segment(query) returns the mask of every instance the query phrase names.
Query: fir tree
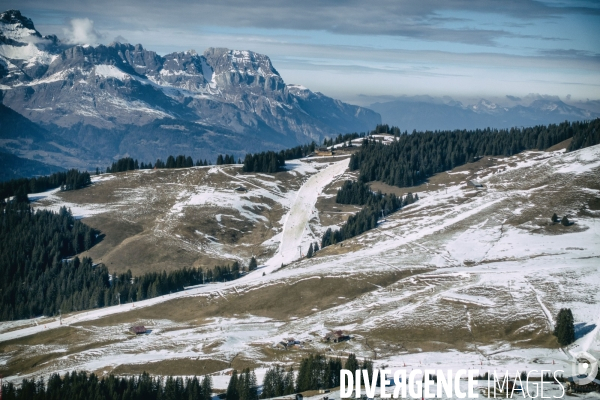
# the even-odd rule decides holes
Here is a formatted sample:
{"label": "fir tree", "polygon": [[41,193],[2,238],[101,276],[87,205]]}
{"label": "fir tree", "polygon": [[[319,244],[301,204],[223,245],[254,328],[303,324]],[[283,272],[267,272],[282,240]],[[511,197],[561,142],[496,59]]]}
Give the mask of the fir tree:
{"label": "fir tree", "polygon": [[205,375],[202,381],[201,388],[201,392],[202,400],[211,400],[212,396],[212,380],[210,376],[211,375]]}
{"label": "fir tree", "polygon": [[571,310],[567,308],[564,308],[559,311],[557,318],[557,322],[553,333],[557,338],[558,342],[563,346],[568,345],[575,341],[574,319]]}
{"label": "fir tree", "polygon": [[226,395],[226,399],[229,400],[239,400],[238,381],[237,370],[234,369],[232,372],[232,375],[227,388]]}
{"label": "fir tree", "polygon": [[250,261],[249,264],[248,268],[250,272],[251,271],[256,270],[258,266],[255,257],[253,256]]}
{"label": "fir tree", "polygon": [[344,369],[346,369],[353,372],[359,369],[359,364],[354,353],[350,353],[344,365]]}

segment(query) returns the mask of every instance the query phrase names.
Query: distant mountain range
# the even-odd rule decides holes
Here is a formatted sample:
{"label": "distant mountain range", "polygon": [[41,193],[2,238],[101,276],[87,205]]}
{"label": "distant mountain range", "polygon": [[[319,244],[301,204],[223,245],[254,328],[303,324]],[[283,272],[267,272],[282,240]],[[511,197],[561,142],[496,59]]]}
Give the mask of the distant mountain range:
{"label": "distant mountain range", "polygon": [[442,99],[425,96],[398,98],[392,101],[371,104],[370,108],[380,114],[384,123],[400,127],[403,130],[431,130],[493,128],[505,128],[540,125],[570,121],[594,119],[600,117],[600,113],[590,110],[568,105],[556,98],[539,98],[526,105],[519,104],[508,107],[483,99],[476,104],[468,105],[448,98]]}
{"label": "distant mountain range", "polygon": [[347,132],[370,130],[381,121],[379,114],[365,108],[347,104],[301,86],[286,84],[267,56],[249,51],[210,48],[200,55],[193,50],[161,56],[139,45],[113,43],[108,46],[65,45],[55,36],[42,36],[35,28],[33,22],[18,11],[12,10],[0,14],[0,99],[4,107],[0,109],[0,151],[58,166],[88,168],[108,165],[115,157],[130,156],[149,162],[169,155],[186,154],[195,158],[214,160],[219,152],[242,156],[247,152],[269,149],[282,149]]}

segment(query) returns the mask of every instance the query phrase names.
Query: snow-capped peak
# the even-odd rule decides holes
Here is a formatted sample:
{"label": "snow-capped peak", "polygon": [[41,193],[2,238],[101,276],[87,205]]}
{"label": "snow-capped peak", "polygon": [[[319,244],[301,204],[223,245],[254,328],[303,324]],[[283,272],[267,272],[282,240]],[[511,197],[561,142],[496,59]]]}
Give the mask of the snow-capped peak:
{"label": "snow-capped peak", "polygon": [[42,39],[41,35],[35,28],[32,20],[21,15],[20,11],[16,10],[10,10],[0,14],[0,36],[3,36],[2,41],[6,42],[10,40],[13,40],[20,43],[36,41]]}

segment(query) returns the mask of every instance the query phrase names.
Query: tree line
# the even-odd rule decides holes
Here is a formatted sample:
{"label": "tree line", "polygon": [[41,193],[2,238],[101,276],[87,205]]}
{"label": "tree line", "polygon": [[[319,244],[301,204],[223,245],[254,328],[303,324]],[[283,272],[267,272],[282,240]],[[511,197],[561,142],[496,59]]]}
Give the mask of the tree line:
{"label": "tree line", "polygon": [[71,373],[67,372],[62,378],[59,374],[52,374],[46,383],[43,378],[35,379],[24,379],[19,388],[11,383],[4,384],[1,390],[3,400],[57,400],[61,399],[78,400],[102,399],[121,400],[156,400],[167,399],[212,400],[212,380],[209,374],[200,379],[196,376],[184,379],[180,377],[155,378],[146,373],[132,377],[116,377],[112,375],[100,378],[94,374],[75,371]]}
{"label": "tree line", "polygon": [[89,185],[91,182],[90,174],[87,172],[81,172],[75,169],[72,169],[66,172],[56,172],[48,176],[29,178],[20,178],[4,182],[0,182],[0,203],[4,202],[5,199],[14,196],[16,202],[27,202],[27,194],[36,193],[58,188],[62,190],[75,190]]}
{"label": "tree line", "polygon": [[350,238],[377,227],[378,218],[394,212],[405,206],[413,203],[418,200],[418,196],[408,193],[404,198],[398,197],[394,194],[382,194],[380,191],[376,192],[372,192],[368,185],[363,182],[352,181],[346,180],[336,194],[336,202],[340,204],[351,204],[364,206],[358,213],[350,216],[340,229],[336,230],[328,228],[321,240],[321,247],[323,248]]}
{"label": "tree line", "polygon": [[[112,173],[123,172],[132,170],[147,169],[152,169],[156,168],[158,169],[189,168],[195,166],[207,166],[211,164],[206,159],[202,160],[198,160],[194,163],[193,159],[189,156],[179,155],[176,157],[170,155],[165,162],[158,158],[155,163],[150,162],[148,163],[140,162],[136,159],[129,157],[125,157],[113,162],[111,166],[106,168],[106,173]],[[99,174],[99,169],[97,169],[95,173]]]}
{"label": "tree line", "polygon": [[216,165],[224,165],[237,164],[241,164],[241,160],[236,161],[234,155],[227,155],[227,153],[224,157],[223,155],[219,154],[216,161]]}
{"label": "tree line", "polygon": [[285,159],[283,154],[271,151],[246,155],[243,164],[243,172],[251,172],[274,173],[281,171],[285,165]]}
{"label": "tree line", "polygon": [[255,373],[248,368],[245,368],[239,375],[235,369],[232,372],[232,376],[229,382],[226,393],[226,400],[258,400],[258,386]]}
{"label": "tree line", "polygon": [[[293,148],[282,150],[278,152],[272,151],[267,151],[253,154],[249,153],[246,155],[243,162],[238,157],[237,162],[234,155],[226,155],[218,154],[216,161],[216,165],[244,164],[244,172],[254,172],[273,173],[281,171],[285,164],[285,160],[298,159],[308,155],[314,151],[316,147],[316,143],[314,141],[309,144],[297,146]],[[167,168],[187,168],[195,166],[207,166],[212,164],[206,160],[198,160],[194,163],[191,157],[183,155],[176,156],[168,156],[166,163],[159,159],[153,164],[150,162],[146,164],[130,157],[121,158],[106,169],[106,173],[114,173],[140,169]],[[98,168],[95,173],[100,173]]]}
{"label": "tree line", "polygon": [[592,121],[588,124],[580,127],[580,128],[573,131],[573,138],[566,151],[572,151],[591,146],[595,145],[600,144],[600,118]]}
{"label": "tree line", "polygon": [[286,372],[283,367],[276,365],[270,368],[265,375],[263,382],[263,389],[260,398],[268,398],[282,396],[303,391],[333,388],[340,386],[340,372],[343,368],[351,371],[362,370],[366,370],[370,379],[373,377],[373,362],[365,359],[361,364],[352,352],[344,362],[339,358],[328,358],[321,354],[311,354],[307,357],[301,360],[297,376],[295,379],[292,367]]}
{"label": "tree line", "polygon": [[363,132],[361,133],[353,133],[343,134],[345,135],[339,134],[337,137],[333,138],[325,138],[323,142],[323,146],[327,146],[325,147],[332,146],[338,144],[343,143],[354,140],[354,139],[363,138],[367,135]]}
{"label": "tree line", "polygon": [[[63,376],[51,374],[47,382],[42,378],[36,379],[24,379],[19,388],[11,383],[4,384],[1,391],[4,400],[51,400],[68,398],[72,400],[104,399],[121,400],[150,400],[173,399],[208,400],[212,398],[212,379],[208,374],[201,379],[195,376],[191,378],[171,377],[164,379],[151,376],[145,372],[138,376],[128,377],[116,377],[112,375],[100,378],[92,373],[74,371]],[[286,371],[279,365],[272,366],[264,376],[260,398],[271,398],[305,391],[332,388],[340,386],[340,372],[343,367],[351,371],[366,370],[371,380],[373,376],[373,362],[365,359],[361,364],[353,353],[344,362],[339,358],[328,358],[320,354],[312,354],[302,359],[296,378],[292,367]],[[234,369],[226,391],[226,400],[259,400],[258,383],[254,372],[247,368],[239,373]]]}
{"label": "tree line", "polygon": [[353,154],[350,161],[350,170],[360,170],[359,180],[363,182],[381,181],[391,185],[402,187],[418,185],[424,182],[433,175],[476,160],[483,156],[511,156],[526,150],[543,150],[572,137],[571,150],[593,144],[598,142],[598,129],[600,125],[600,118],[590,122],[567,122],[527,128],[462,130],[426,132],[400,133],[398,128],[380,124],[373,133],[387,133],[395,135],[396,140],[388,145],[381,144],[373,140],[366,139],[359,151]]}
{"label": "tree line", "polygon": [[275,173],[283,170],[286,160],[299,159],[307,156],[315,151],[316,145],[314,141],[309,144],[297,146],[293,148],[282,150],[278,152],[270,151],[246,155],[243,162],[243,172]]}

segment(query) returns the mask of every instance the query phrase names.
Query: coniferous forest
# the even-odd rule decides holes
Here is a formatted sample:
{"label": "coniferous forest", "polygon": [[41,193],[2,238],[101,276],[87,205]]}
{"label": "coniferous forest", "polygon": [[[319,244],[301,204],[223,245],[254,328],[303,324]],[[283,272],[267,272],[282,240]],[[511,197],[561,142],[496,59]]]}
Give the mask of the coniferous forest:
{"label": "coniferous forest", "polygon": [[28,178],[24,178],[16,179],[0,183],[0,203],[12,196],[16,196],[16,202],[27,202],[27,194],[33,193],[37,193],[61,187],[62,190],[75,190],[87,186],[92,182],[88,172],[81,172],[75,169],[72,169],[66,172],[57,172],[47,176]]}
{"label": "coniferous forest", "polygon": [[316,143],[314,141],[307,145],[298,146],[278,152],[270,151],[252,154],[247,154],[243,163],[243,172],[250,172],[273,173],[281,171],[285,165],[285,161],[305,157],[314,151],[316,147]]}
{"label": "coniferous forest", "polygon": [[[210,376],[186,378],[177,377],[155,378],[146,373],[131,377],[116,377],[112,375],[101,378],[92,373],[74,371],[65,375],[53,374],[46,380],[24,379],[19,388],[11,383],[2,385],[2,400],[27,400],[82,399],[145,400],[178,399],[207,400],[212,398],[212,381]],[[359,363],[354,354],[350,354],[343,364],[341,358],[328,358],[320,354],[312,354],[301,360],[297,376],[294,375],[293,369],[286,370],[277,364],[268,370],[263,380],[261,398],[271,398],[310,390],[334,388],[340,385],[340,372],[343,367],[351,371],[366,370],[371,380],[373,373],[373,363],[369,359]],[[254,372],[247,368],[238,374],[234,369],[226,391],[226,400],[259,400],[259,386]]]}
{"label": "coniferous forest", "polygon": [[247,154],[243,163],[243,172],[251,172],[274,173],[281,171],[285,165],[285,159],[282,153],[278,153],[271,151],[253,154]]}
{"label": "coniferous forest", "polygon": [[98,239],[98,232],[74,218],[68,209],[62,208],[57,212],[34,210],[26,203],[8,202],[0,211],[0,298],[2,306],[0,320],[10,320],[28,318],[41,315],[57,315],[59,310],[64,313],[142,300],[183,290],[185,286],[189,286],[211,282],[221,282],[237,279],[242,273],[237,261],[230,265],[220,265],[206,271],[199,268],[185,268],[167,273],[147,273],[139,277],[132,276],[131,272],[110,275],[108,269],[102,264],[94,265],[90,258],[68,258],[91,248]]}
{"label": "coniferous forest", "polygon": [[94,374],[73,371],[62,376],[53,373],[46,382],[42,379],[24,379],[20,387],[16,387],[11,383],[2,385],[2,400],[60,400],[64,399],[75,400],[107,399],[116,400],[152,400],[169,399],[210,400],[212,396],[212,381],[209,375],[205,376],[201,379],[194,377],[184,379],[180,377],[155,378],[145,373],[135,377],[116,377],[112,375],[100,378]]}
{"label": "coniferous forest", "polygon": [[82,263],[64,260],[69,256],[88,249],[94,245],[96,238],[96,231],[74,219],[70,212],[63,208],[57,213],[46,211],[34,211],[25,203],[9,202],[0,212],[0,271],[2,275],[0,281],[0,294],[2,309],[0,320],[9,320],[29,317],[43,314],[54,315],[64,302],[73,302],[78,297],[85,293],[82,289],[89,285],[91,281],[101,279],[91,267],[91,261]]}
{"label": "coniferous forest", "polygon": [[[285,160],[290,160],[304,157],[315,151],[316,143],[313,142],[309,144],[297,146],[293,148],[282,150],[278,152],[270,151],[246,155],[243,163],[244,167],[243,172],[254,172],[273,173],[281,171],[285,165]],[[106,173],[114,173],[140,169],[167,168],[187,168],[195,166],[205,166],[212,165],[206,160],[197,160],[195,164],[190,156],[180,155],[176,157],[170,155],[165,162],[158,158],[155,163],[150,162],[146,164],[130,157],[121,158],[106,169]],[[234,155],[223,155],[219,154],[216,160],[216,165],[225,165],[238,164],[242,163],[240,159],[236,160]],[[357,133],[344,136],[353,138],[358,137]],[[335,140],[341,140],[341,136]]]}
{"label": "coniferous forest", "polygon": [[[176,168],[189,168],[195,166],[208,166],[209,162],[206,160],[197,160],[195,164],[190,156],[180,155],[176,157],[169,155],[166,162],[165,162],[158,158],[154,164],[151,162],[145,164],[144,162],[139,163],[137,159],[129,157],[122,158],[117,161],[112,163],[111,167],[107,167],[106,173],[114,173],[142,169],[165,168],[169,169]],[[98,169],[96,173],[99,173]]]}
{"label": "coniferous forest", "polygon": [[240,373],[238,375],[236,370],[232,370],[232,375],[227,388],[226,395],[227,400],[258,400],[258,385],[255,373],[248,368],[246,368]]}
{"label": "coniferous forest", "polygon": [[364,206],[358,213],[349,217],[339,230],[328,229],[322,238],[321,247],[325,247],[342,241],[358,235],[376,227],[379,218],[394,212],[405,206],[419,199],[417,195],[413,196],[411,192],[403,198],[399,198],[394,194],[386,194],[372,192],[368,185],[363,182],[351,181],[347,180],[338,191],[336,197],[337,204],[351,204]]}
{"label": "coniferous forest", "polygon": [[483,156],[511,156],[525,150],[544,150],[569,138],[574,138],[568,150],[574,150],[600,142],[600,118],[590,122],[568,122],[528,128],[512,128],[508,130],[483,129],[427,132],[399,133],[399,129],[385,125],[378,126],[374,133],[391,133],[398,137],[395,142],[385,145],[372,140],[365,140],[363,146],[350,158],[350,170],[360,170],[359,180],[363,182],[380,181],[394,186],[405,187],[421,184],[433,175],[476,160]]}

